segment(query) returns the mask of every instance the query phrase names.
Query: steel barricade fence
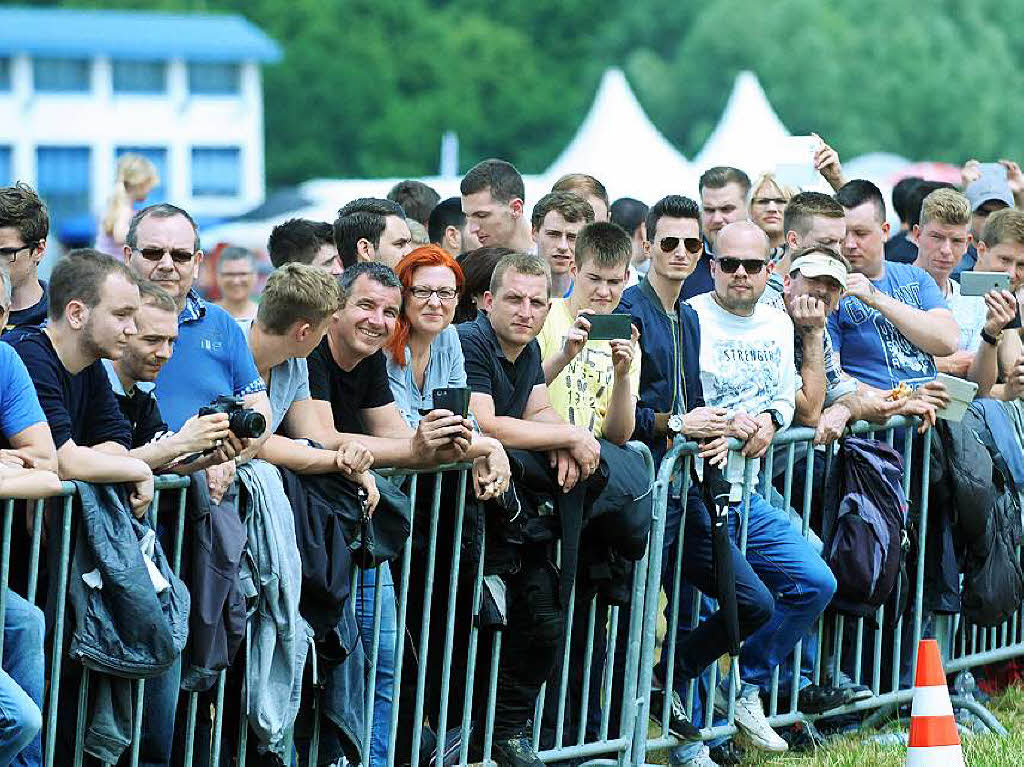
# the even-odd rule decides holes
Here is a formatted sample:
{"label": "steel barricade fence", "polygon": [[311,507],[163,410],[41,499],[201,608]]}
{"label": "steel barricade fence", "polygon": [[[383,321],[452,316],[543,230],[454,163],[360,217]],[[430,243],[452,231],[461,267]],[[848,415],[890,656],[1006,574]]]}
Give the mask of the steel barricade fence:
{"label": "steel barricade fence", "polygon": [[[51,767],[56,763],[58,751],[58,717],[61,700],[71,695],[78,700],[74,742],[71,746],[73,765],[82,764],[89,671],[83,668],[79,690],[68,689],[62,679],[66,660],[64,651],[70,618],[68,614],[68,591],[73,528],[75,484],[64,481],[61,494],[41,499],[28,499],[8,496],[0,497],[3,509],[2,544],[0,551],[0,626],[6,626],[8,594],[16,591],[29,603],[45,609],[50,618],[43,644],[46,672],[43,691],[42,720],[42,764]],[[161,494],[173,491],[180,491],[174,535],[175,546],[171,559],[175,574],[180,567],[182,538],[184,531],[184,490],[188,484],[188,477],[160,476],[155,479],[153,500],[150,510],[150,521],[154,527]],[[127,761],[133,767],[138,765],[141,728],[141,707],[144,681],[135,682],[136,704],[131,747]],[[17,514],[20,503],[25,503],[25,515]],[[0,654],[3,648],[4,636],[0,630]],[[47,594],[40,593],[41,587],[47,587]]]}
{"label": "steel barricade fence", "polygon": [[[797,711],[801,674],[813,684],[843,682],[868,686],[870,695],[823,714],[830,717],[859,711],[886,711],[912,700],[917,644],[924,634],[937,636],[946,654],[946,671],[952,673],[987,663],[1024,655],[1024,626],[1021,609],[1000,627],[982,629],[966,625],[960,615],[938,616],[933,627],[925,613],[925,568],[931,438],[917,436],[918,420],[895,417],[883,426],[859,422],[849,430],[854,435],[870,435],[897,449],[905,464],[902,485],[911,507],[908,533],[914,537],[916,559],[907,563],[912,579],[907,611],[899,615],[887,614],[885,604],[868,617],[852,617],[827,609],[809,636],[816,639],[817,652],[803,654],[803,639],[784,662],[774,667],[764,709],[773,728],[822,717]],[[686,542],[682,533],[698,445],[687,443],[675,446],[663,459],[657,475],[655,523],[651,538],[640,671],[641,708],[650,707],[653,728],[639,716],[633,752],[634,765],[643,764],[648,750],[671,748],[683,743],[668,732],[674,690],[679,693],[688,716],[693,716],[699,692],[703,712],[715,711],[713,696],[719,681],[720,663],[713,663],[699,679],[679,680],[675,673],[675,653],[680,617],[680,585]],[[810,521],[822,511],[821,485],[832,460],[834,447],[815,450],[813,429],[792,428],[777,436],[757,471],[757,461],[745,461],[739,530],[739,548],[745,553],[751,498],[756,492],[765,501],[790,515],[806,540],[817,538]],[[735,658],[729,665],[728,709],[724,720],[705,721],[700,735],[704,741],[735,734],[735,696],[742,669]],[[662,562],[667,516],[680,513],[679,537],[670,562]],[[954,704],[971,709],[992,730],[1004,732],[994,717],[968,695],[953,696]],[[666,608],[666,633],[657,658],[658,613]],[[691,630],[700,620],[701,594],[693,589]],[[664,672],[659,693],[654,696],[651,682],[656,664]],[[780,691],[779,670],[784,663],[792,673],[788,688]],[[666,592],[662,577],[671,571],[675,576]],[[672,499],[677,499],[678,512],[669,508]],[[817,530],[826,541],[829,530]],[[797,497],[799,514],[791,510]]]}

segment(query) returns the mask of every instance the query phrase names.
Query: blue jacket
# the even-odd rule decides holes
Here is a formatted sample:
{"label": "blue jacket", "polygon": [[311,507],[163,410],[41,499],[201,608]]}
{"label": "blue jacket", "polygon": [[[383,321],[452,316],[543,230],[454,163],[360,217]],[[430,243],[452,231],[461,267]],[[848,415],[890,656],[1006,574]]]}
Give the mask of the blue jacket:
{"label": "blue jacket", "polygon": [[[615,313],[629,314],[640,332],[641,372],[639,399],[636,410],[635,427],[632,439],[642,441],[650,447],[656,463],[659,463],[667,448],[666,437],[654,437],[654,412],[684,413],[705,405],[699,369],[700,329],[696,312],[680,298],[676,306],[676,320],[666,312],[653,288],[645,281],[625,290]],[[682,368],[684,386],[678,387],[678,372]]]}

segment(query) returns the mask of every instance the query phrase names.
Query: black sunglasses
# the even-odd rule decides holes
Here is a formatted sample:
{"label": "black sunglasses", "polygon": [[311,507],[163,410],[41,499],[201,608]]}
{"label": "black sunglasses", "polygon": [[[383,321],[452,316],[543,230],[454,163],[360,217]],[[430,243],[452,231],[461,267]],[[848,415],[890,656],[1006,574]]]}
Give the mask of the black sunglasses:
{"label": "black sunglasses", "polygon": [[182,264],[190,262],[196,254],[186,250],[170,250],[163,248],[152,247],[154,248],[135,248],[136,252],[140,253],[145,260],[158,262],[163,259],[165,253],[169,253],[172,260],[176,263]]}
{"label": "black sunglasses", "polygon": [[663,253],[670,253],[676,250],[681,241],[688,252],[692,254],[698,253],[702,246],[702,241],[698,238],[682,238],[669,236],[661,239],[659,245]]}
{"label": "black sunglasses", "polygon": [[728,257],[719,257],[715,259],[721,270],[728,274],[734,274],[742,264],[746,274],[751,275],[759,274],[766,265],[766,261],[759,259],[743,259]]}

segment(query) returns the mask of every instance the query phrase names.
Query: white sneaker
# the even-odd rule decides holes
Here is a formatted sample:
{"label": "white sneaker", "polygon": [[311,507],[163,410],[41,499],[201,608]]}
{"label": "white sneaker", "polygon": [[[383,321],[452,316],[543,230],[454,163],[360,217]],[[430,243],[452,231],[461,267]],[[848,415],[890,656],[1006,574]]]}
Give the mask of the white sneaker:
{"label": "white sneaker", "polygon": [[702,744],[699,753],[692,757],[682,762],[671,762],[672,767],[721,767],[718,763],[711,758],[708,746]]}
{"label": "white sneaker", "polygon": [[[735,713],[735,724],[747,738],[753,747],[773,753],[780,753],[788,751],[788,744],[771,728],[765,716],[757,687],[753,685],[745,685],[736,700]],[[724,714],[728,712],[728,705],[721,689],[716,692],[715,708]]]}

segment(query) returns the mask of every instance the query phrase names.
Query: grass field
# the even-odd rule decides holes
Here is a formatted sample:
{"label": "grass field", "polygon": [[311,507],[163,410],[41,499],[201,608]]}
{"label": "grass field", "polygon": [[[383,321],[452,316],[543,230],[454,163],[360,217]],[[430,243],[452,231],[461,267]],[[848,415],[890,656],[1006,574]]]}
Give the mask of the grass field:
{"label": "grass field", "polygon": [[[752,752],[744,765],[772,767],[905,767],[907,758],[905,746],[881,746],[869,740],[874,731],[860,735],[850,736],[833,741],[813,753],[789,754],[770,756]],[[990,735],[964,737],[965,760],[968,767],[1022,767],[1024,763],[1024,687],[1012,687],[993,701],[989,708],[1009,732],[1007,738]],[[667,754],[649,754],[648,762],[665,762]]]}

